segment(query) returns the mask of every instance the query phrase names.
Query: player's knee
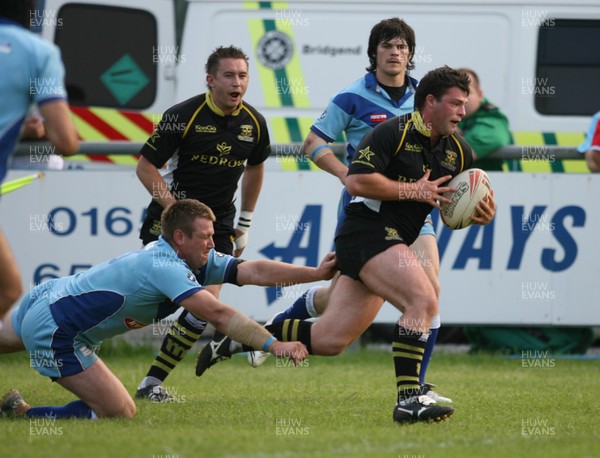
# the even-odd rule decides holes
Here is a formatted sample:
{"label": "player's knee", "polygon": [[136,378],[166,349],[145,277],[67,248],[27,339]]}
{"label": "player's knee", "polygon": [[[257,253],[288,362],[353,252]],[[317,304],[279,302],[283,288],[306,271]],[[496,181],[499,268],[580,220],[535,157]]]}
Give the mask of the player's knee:
{"label": "player's knee", "polygon": [[327,343],[319,353],[323,356],[336,356],[340,354],[351,344],[352,340],[347,339],[342,336],[332,336]]}
{"label": "player's knee", "polygon": [[120,418],[131,419],[135,416],[136,412],[136,406],[134,400],[130,398],[125,400],[118,406],[105,406],[101,408],[96,408],[96,413],[98,417],[105,418]]}

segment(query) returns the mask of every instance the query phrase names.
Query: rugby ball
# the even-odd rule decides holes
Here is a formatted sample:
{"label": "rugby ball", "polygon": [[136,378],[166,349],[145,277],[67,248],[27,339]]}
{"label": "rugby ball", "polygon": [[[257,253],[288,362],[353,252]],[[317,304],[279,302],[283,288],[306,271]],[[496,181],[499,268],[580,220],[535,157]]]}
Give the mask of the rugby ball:
{"label": "rugby ball", "polygon": [[456,192],[447,192],[442,195],[452,201],[449,203],[442,202],[440,212],[443,223],[448,227],[452,229],[461,229],[467,227],[472,223],[471,218],[475,212],[476,207],[490,192],[492,188],[488,176],[484,170],[476,168],[472,168],[464,171],[455,176],[446,186],[455,188]]}

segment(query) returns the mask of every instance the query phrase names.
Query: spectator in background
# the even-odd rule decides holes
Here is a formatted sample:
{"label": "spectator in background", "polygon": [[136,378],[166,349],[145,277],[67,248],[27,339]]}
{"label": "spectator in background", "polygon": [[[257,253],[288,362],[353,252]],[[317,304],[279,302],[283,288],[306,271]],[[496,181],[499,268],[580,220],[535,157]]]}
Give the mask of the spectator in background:
{"label": "spectator in background", "polygon": [[[58,153],[68,155],[76,153],[79,146],[78,136],[70,114],[64,86],[64,67],[61,60],[59,49],[28,30],[30,13],[35,7],[35,1],[17,0],[1,0],[0,5],[0,93],[0,184],[4,179],[7,173],[9,159],[12,154],[24,128],[25,121],[32,106],[36,104],[42,118],[48,140],[55,146]],[[22,293],[22,281],[12,252],[2,231],[0,231],[0,320]]]}
{"label": "spectator in background", "polygon": [[508,119],[498,108],[485,98],[481,87],[478,75],[472,70],[468,68],[462,68],[458,70],[468,73],[470,80],[470,91],[466,108],[466,115],[459,124],[462,134],[473,149],[475,162],[473,166],[487,171],[502,170],[503,160],[487,158],[485,157],[502,147],[512,143]]}
{"label": "spectator in background", "polygon": [[591,172],[600,172],[600,110],[592,118],[586,136],[585,140],[578,148],[579,152],[585,155],[585,159],[588,167]]}

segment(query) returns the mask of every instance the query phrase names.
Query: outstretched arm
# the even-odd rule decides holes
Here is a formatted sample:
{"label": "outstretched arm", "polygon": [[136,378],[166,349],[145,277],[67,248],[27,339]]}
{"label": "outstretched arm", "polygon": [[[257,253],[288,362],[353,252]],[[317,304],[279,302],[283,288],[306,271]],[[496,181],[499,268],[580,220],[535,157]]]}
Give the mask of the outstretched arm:
{"label": "outstretched arm", "polygon": [[326,255],[318,267],[300,266],[282,262],[267,260],[245,261],[238,265],[237,283],[240,285],[277,286],[284,286],[301,283],[307,283],[322,280],[327,280],[332,278],[337,270],[335,253],[331,252]]}
{"label": "outstretched arm", "polygon": [[277,356],[284,356],[289,357],[296,363],[305,359],[308,355],[306,348],[299,342],[281,342],[276,339],[261,325],[229,306],[221,302],[206,290],[202,290],[185,299],[179,304],[192,313],[208,321],[221,333],[228,335],[231,339],[259,350],[268,351]]}

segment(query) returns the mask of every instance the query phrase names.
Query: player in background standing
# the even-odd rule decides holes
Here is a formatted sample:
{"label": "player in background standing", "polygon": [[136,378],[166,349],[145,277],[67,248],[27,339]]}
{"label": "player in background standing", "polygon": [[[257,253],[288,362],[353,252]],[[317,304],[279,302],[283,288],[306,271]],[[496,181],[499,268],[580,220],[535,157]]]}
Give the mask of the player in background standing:
{"label": "player in background standing", "polygon": [[[145,245],[160,235],[160,215],[163,208],[178,199],[189,198],[198,200],[209,206],[216,214],[215,233],[215,250],[240,257],[247,242],[253,213],[262,185],[264,173],[264,162],[270,154],[270,141],[264,117],[250,105],[243,101],[249,83],[248,58],[241,49],[231,46],[217,48],[210,55],[205,66],[208,91],[178,104],[166,111],[157,127],[143,147],[137,169],[137,175],[152,197],[140,236]],[[169,395],[160,385],[199,338],[206,326],[205,321],[184,310],[170,329],[153,364],[139,386],[135,397],[159,401],[169,399]],[[234,197],[241,176],[241,206],[237,225],[234,229],[235,206]],[[222,285],[212,285],[207,289],[217,297]],[[159,170],[166,163],[166,171],[163,176]]]}
{"label": "player in background standing", "polygon": [[501,147],[511,144],[512,140],[507,116],[496,106],[486,99],[481,88],[479,77],[471,68],[461,68],[457,70],[467,73],[470,79],[470,89],[465,116],[458,126],[462,135],[472,148],[474,152],[474,167],[480,168],[487,171],[502,171],[503,160],[486,157]]}
{"label": "player in background standing", "polygon": [[[14,0],[3,0],[0,4],[0,102],[0,184],[4,179],[7,173],[9,159],[19,139],[27,117],[33,106],[37,105],[48,139],[60,154],[67,155],[75,154],[79,147],[78,135],[68,107],[66,91],[64,85],[64,69],[59,50],[55,45],[47,42],[29,30],[31,13],[36,7],[36,1]],[[0,229],[0,320],[22,293],[22,281],[16,262],[4,233]]]}
{"label": "player in background standing", "polygon": [[[363,137],[376,126],[393,117],[413,112],[414,94],[418,81],[408,75],[415,66],[413,61],[416,42],[414,30],[400,18],[389,18],[381,21],[371,29],[367,52],[370,64],[364,76],[334,96],[321,116],[314,123],[304,143],[304,152],[317,166],[335,176],[344,184],[348,167],[335,156],[328,144],[335,141],[342,132],[347,141],[347,163],[351,164],[358,146]],[[411,247],[426,272],[435,292],[439,295],[439,254],[431,217],[427,216],[419,236]],[[321,315],[327,306],[328,298],[335,283],[335,279],[329,287],[313,287],[300,296],[290,308],[274,316],[269,322],[277,322],[287,319],[308,319]],[[438,314],[431,322],[431,333],[423,359],[420,384],[426,385],[425,376],[435,345],[441,322]],[[250,352],[248,356],[250,364],[255,367],[263,363],[267,357],[268,353]],[[344,216],[343,209],[350,200],[350,195],[344,187],[340,201],[338,220],[338,228]],[[451,402],[451,400],[431,390],[430,395],[439,401]],[[433,385],[427,384],[429,390]]]}

